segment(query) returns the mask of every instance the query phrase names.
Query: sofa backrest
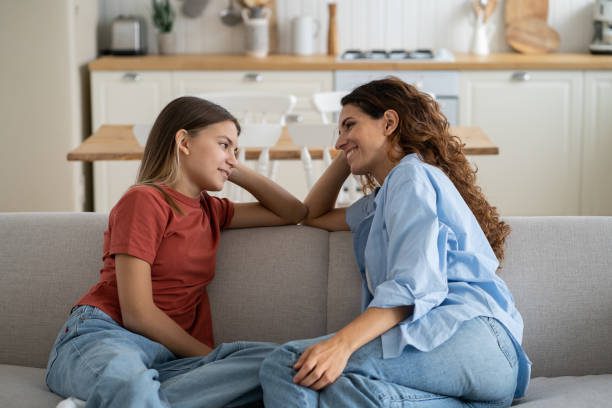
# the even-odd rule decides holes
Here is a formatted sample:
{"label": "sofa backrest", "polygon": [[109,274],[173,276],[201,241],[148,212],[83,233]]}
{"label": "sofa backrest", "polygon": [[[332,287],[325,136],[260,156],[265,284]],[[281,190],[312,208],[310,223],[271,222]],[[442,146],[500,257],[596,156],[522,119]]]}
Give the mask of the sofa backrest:
{"label": "sofa backrest", "polygon": [[224,231],[218,254],[216,276],[209,288],[215,340],[221,342],[240,340],[270,341],[280,343],[299,338],[317,337],[326,333],[326,312],[329,232],[309,227],[286,226],[282,227],[230,230]]}
{"label": "sofa backrest", "polygon": [[0,295],[1,303],[0,322],[2,329],[0,333],[0,363],[41,367],[45,367],[50,349],[60,328],[68,317],[70,307],[97,279],[101,264],[103,233],[107,220],[106,214],[82,213],[0,213]]}
{"label": "sofa backrest", "polygon": [[[216,277],[209,289],[216,341],[255,340],[282,342],[298,338],[314,337],[337,330],[359,314],[361,286],[353,255],[351,236],[347,231],[330,233],[309,227],[292,226],[286,227],[233,230],[224,232],[218,256]],[[612,217],[517,217],[507,219],[513,230],[507,245],[505,268],[499,274],[509,285],[525,321],[524,344],[534,364],[533,375],[538,376],[576,375],[612,372],[612,260]],[[0,214],[0,325],[0,363],[44,367],[50,348],[74,301],[96,282],[101,265],[102,239],[107,220],[104,214],[84,213],[58,214]]]}
{"label": "sofa backrest", "polygon": [[506,264],[499,275],[508,283],[525,323],[524,345],[533,363],[533,376],[546,376],[578,375],[612,373],[612,217],[508,217],[512,232],[507,243]]}
{"label": "sofa backrest", "polygon": [[[50,349],[60,328],[67,318],[71,305],[97,281],[102,263],[103,233],[107,225],[107,215],[92,213],[0,213],[0,323],[3,329],[0,333],[0,364],[9,364],[45,367]],[[215,337],[216,341],[249,340],[284,342],[292,339],[319,336],[326,333],[327,274],[329,258],[328,232],[314,228],[294,227],[262,228],[225,231],[219,249],[215,279],[209,288]]]}

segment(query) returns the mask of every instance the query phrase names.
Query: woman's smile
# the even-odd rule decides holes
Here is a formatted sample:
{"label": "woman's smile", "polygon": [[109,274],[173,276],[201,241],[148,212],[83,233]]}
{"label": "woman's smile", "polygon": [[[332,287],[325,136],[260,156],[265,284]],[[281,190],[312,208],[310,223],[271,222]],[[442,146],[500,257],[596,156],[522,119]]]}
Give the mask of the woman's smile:
{"label": "woman's smile", "polygon": [[347,160],[350,160],[352,156],[353,157],[356,152],[356,151],[358,148],[357,146],[353,146],[344,151],[347,158]]}

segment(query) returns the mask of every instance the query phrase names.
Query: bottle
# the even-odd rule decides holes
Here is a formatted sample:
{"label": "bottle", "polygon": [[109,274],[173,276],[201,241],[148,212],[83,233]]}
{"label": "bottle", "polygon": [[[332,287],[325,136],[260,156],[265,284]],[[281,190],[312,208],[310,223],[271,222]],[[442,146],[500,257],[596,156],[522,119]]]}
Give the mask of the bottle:
{"label": "bottle", "polygon": [[338,43],[337,26],[336,15],[337,5],[334,3],[329,3],[328,6],[329,19],[328,28],[328,55],[333,56],[338,55]]}

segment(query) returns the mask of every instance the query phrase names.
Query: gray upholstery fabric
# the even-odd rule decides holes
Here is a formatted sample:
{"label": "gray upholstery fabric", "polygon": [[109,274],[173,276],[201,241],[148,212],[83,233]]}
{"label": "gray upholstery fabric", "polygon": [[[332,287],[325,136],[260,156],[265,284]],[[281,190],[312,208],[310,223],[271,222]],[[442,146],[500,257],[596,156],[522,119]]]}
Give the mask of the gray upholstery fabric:
{"label": "gray upholstery fabric", "polygon": [[525,323],[524,345],[533,363],[532,376],[554,377],[558,376],[612,373],[612,217],[531,217],[531,218],[507,218],[513,230],[507,243],[506,264],[500,275],[509,285]]}
{"label": "gray upholstery fabric", "polygon": [[329,260],[329,270],[327,312],[327,331],[331,333],[338,330],[348,323],[360,313],[361,291],[361,277],[355,260],[352,242],[352,237],[350,232],[332,232],[329,238],[330,255]]}
{"label": "gray upholstery fabric", "polygon": [[2,305],[2,329],[0,333],[0,363],[42,367],[46,366],[49,351],[61,326],[67,318],[71,305],[91,285],[96,282],[101,265],[103,231],[107,222],[107,216],[102,214],[82,213],[24,213],[20,214],[0,214],[0,289]]}
{"label": "gray upholstery fabric", "polygon": [[570,376],[551,378],[541,377],[533,379],[530,384],[527,396],[519,401],[515,401],[513,405],[522,408],[544,408],[548,407],[563,408],[567,407],[576,408],[607,408],[612,406],[612,374],[606,374],[604,375],[594,375],[575,377],[568,377]]}
{"label": "gray upholstery fabric", "polygon": [[[518,405],[528,407],[586,406],[609,407],[612,400],[612,270],[612,217],[519,217],[506,219],[514,229],[507,246],[506,264],[500,275],[509,285],[525,320],[525,346],[534,363],[533,376],[554,377],[568,375],[607,374],[598,376],[541,378],[533,379],[526,398]],[[215,336],[218,342],[237,340],[264,340],[282,342],[292,339],[313,337],[339,329],[359,313],[360,280],[353,254],[351,235],[346,232],[331,233],[313,228],[293,226],[225,231],[218,254],[217,275],[210,288]],[[0,214],[0,322],[0,365],[0,384],[0,407],[52,406],[60,399],[45,390],[43,370],[30,367],[44,367],[51,345],[73,302],[96,281],[101,265],[102,239],[107,220],[107,215],[90,213],[72,214]]]}
{"label": "gray upholstery fabric", "polygon": [[328,232],[314,228],[293,226],[286,227],[227,230],[223,234],[218,256],[216,276],[209,289],[213,319],[213,328],[216,341],[249,340],[284,342],[294,339],[316,337],[326,333],[325,320],[328,250]]}
{"label": "gray upholstery fabric", "polygon": [[45,373],[44,369],[38,368],[0,364],[0,407],[5,408],[34,408],[55,407],[62,398],[52,393],[48,390],[44,380]]}

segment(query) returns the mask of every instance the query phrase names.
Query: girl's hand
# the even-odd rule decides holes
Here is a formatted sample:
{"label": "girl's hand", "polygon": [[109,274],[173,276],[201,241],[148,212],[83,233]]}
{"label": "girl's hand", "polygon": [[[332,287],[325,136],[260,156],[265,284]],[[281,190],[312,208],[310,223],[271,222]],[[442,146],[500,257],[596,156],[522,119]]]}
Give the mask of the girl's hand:
{"label": "girl's hand", "polygon": [[341,341],[338,337],[334,337],[309,347],[302,354],[294,366],[294,369],[298,370],[297,374],[294,376],[293,381],[298,384],[319,391],[335,381],[343,371],[352,352],[348,346]]}

